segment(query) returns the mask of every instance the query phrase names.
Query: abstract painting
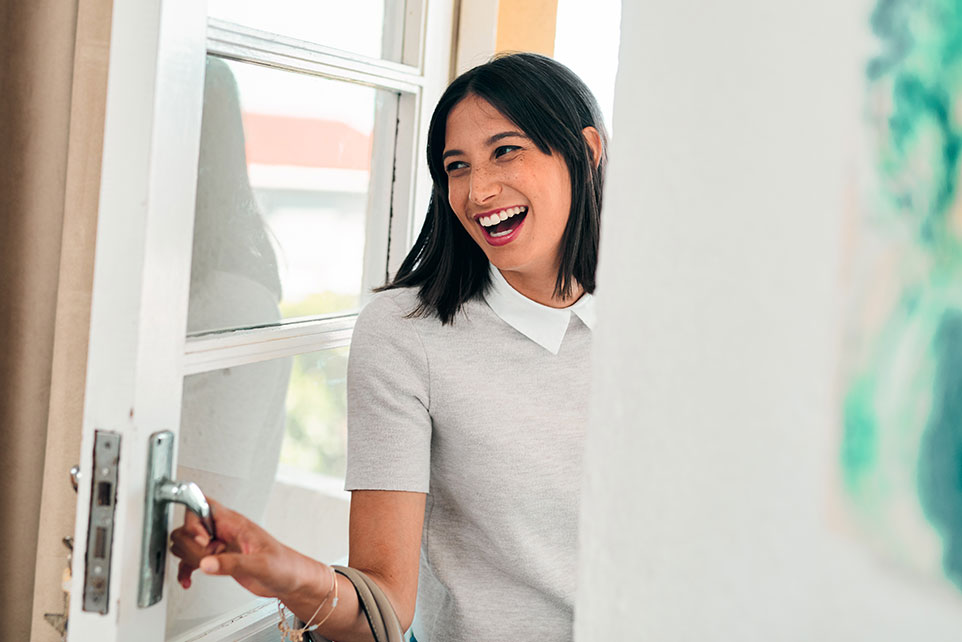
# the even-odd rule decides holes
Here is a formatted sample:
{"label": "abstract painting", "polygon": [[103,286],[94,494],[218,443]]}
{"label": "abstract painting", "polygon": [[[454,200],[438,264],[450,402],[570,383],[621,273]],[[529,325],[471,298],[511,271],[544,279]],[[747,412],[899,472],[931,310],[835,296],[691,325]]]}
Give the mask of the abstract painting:
{"label": "abstract painting", "polygon": [[865,69],[867,154],[859,192],[852,288],[846,325],[839,462],[846,509],[861,535],[885,556],[962,590],[962,195],[959,187],[962,146],[962,3],[957,0],[878,0],[871,15],[873,53]]}

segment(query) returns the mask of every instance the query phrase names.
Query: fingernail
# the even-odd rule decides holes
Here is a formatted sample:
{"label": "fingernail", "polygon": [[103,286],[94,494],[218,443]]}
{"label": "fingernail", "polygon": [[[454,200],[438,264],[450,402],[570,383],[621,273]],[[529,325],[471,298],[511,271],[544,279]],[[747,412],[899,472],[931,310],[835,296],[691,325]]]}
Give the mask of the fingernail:
{"label": "fingernail", "polygon": [[198,534],[200,535],[195,536],[194,541],[201,546],[206,547],[209,542],[209,536],[202,534]]}
{"label": "fingernail", "polygon": [[211,556],[209,556],[202,559],[199,567],[203,572],[208,573],[216,573],[219,567],[219,564],[216,558]]}

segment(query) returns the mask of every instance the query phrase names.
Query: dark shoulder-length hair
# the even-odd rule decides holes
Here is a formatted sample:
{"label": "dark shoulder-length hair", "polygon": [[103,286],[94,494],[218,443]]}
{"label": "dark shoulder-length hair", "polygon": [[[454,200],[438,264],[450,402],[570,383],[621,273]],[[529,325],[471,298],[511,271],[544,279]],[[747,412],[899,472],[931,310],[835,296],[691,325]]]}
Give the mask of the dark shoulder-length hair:
{"label": "dark shoulder-length hair", "polygon": [[[448,183],[442,160],[448,115],[459,102],[471,94],[484,99],[522,130],[543,153],[562,155],[569,172],[571,191],[571,209],[562,239],[561,261],[555,287],[555,296],[569,297],[576,282],[588,293],[594,292],[599,239],[599,225],[606,157],[607,136],[597,102],[584,83],[564,65],[544,56],[528,53],[518,53],[498,57],[459,76],[444,92],[432,116],[428,133],[427,156],[433,187],[428,213],[418,238],[393,279],[378,290],[406,287],[418,287],[419,304],[414,315],[437,314],[443,324],[451,323],[466,301],[483,295],[490,283],[488,260],[482,250],[464,229],[448,203]],[[590,126],[598,130],[602,142],[601,161],[596,166],[582,130]]]}

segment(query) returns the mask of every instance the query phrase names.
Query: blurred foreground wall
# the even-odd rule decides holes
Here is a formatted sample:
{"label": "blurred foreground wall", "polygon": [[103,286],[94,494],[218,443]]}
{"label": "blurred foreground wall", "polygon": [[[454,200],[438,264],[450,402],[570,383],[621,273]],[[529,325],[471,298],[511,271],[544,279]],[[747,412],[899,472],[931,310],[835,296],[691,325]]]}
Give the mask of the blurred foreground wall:
{"label": "blurred foreground wall", "polygon": [[[962,589],[951,577],[952,536],[913,485],[927,468],[921,433],[940,423],[932,418],[941,390],[935,367],[899,378],[889,375],[904,360],[924,361],[935,349],[929,340],[907,341],[856,324],[852,290],[868,283],[854,277],[866,244],[858,240],[877,204],[865,196],[878,164],[865,133],[867,103],[898,104],[898,94],[872,95],[865,61],[885,48],[871,28],[874,2],[775,3],[758,0],[707,3],[683,0],[672,3],[623,2],[620,62],[614,109],[615,130],[605,208],[598,299],[593,415],[586,462],[576,640],[958,640],[962,634]],[[905,399],[898,385],[872,388],[868,415],[846,418],[854,380],[866,367],[883,379],[919,384],[913,411],[892,419],[890,399]],[[904,346],[887,362],[853,360],[854,332],[874,332],[873,344]],[[912,167],[926,176],[948,157],[936,149]],[[878,537],[910,521],[919,524],[915,539]],[[925,106],[938,93],[936,80],[912,104]],[[927,274],[932,257],[908,264]],[[890,21],[896,27],[911,23],[904,14]],[[867,473],[853,486],[853,469]],[[919,148],[933,148],[924,136]]]}

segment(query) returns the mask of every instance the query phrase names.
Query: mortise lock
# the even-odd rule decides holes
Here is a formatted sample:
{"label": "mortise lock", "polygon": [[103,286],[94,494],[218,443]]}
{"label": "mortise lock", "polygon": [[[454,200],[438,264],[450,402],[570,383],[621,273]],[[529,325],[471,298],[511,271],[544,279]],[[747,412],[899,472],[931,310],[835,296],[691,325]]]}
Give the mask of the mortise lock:
{"label": "mortise lock", "polygon": [[161,601],[165,574],[170,503],[180,503],[199,517],[212,540],[216,538],[212,510],[203,493],[195,483],[173,480],[173,454],[174,434],[168,430],[151,434],[148,456],[148,465],[138,604],[142,609]]}
{"label": "mortise lock", "polygon": [[[107,614],[109,601],[109,586],[118,472],[120,454],[121,436],[115,432],[95,430],[94,453],[91,475],[91,490],[84,577],[83,610]],[[73,476],[79,485],[80,480],[79,471]]]}

